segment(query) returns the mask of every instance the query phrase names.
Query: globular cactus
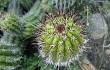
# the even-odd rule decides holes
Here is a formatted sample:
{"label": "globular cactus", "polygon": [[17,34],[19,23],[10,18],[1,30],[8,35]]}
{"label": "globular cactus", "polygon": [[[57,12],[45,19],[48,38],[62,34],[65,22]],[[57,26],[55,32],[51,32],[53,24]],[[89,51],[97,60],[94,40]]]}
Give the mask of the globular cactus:
{"label": "globular cactus", "polygon": [[21,43],[19,38],[9,33],[5,32],[3,36],[0,40],[0,70],[14,70],[18,69],[21,65],[19,64],[21,64],[21,60],[23,52],[22,51],[22,45],[23,47],[22,43]]}
{"label": "globular cactus", "polygon": [[20,22],[18,18],[16,18],[18,17],[12,14],[8,13],[5,15],[4,14],[4,18],[3,16],[0,23],[0,27],[2,31],[3,29],[3,32],[7,32],[12,33],[12,34],[17,36],[21,36],[22,32],[20,31],[22,31],[22,27]]}
{"label": "globular cactus", "polygon": [[57,66],[67,66],[72,63],[76,61],[77,60],[79,60],[79,55],[80,57],[83,52],[83,48],[85,48],[84,44],[85,44],[87,40],[85,38],[82,32],[83,32],[83,27],[82,29],[81,23],[76,22],[74,17],[71,15],[69,15],[65,13],[58,13],[57,15],[50,13],[48,13],[47,17],[46,15],[46,20],[42,23],[41,24],[39,27],[39,29],[37,33],[37,38],[36,38],[38,43],[39,49],[39,51],[43,58],[45,58],[45,60],[44,60],[47,64],[51,64]]}

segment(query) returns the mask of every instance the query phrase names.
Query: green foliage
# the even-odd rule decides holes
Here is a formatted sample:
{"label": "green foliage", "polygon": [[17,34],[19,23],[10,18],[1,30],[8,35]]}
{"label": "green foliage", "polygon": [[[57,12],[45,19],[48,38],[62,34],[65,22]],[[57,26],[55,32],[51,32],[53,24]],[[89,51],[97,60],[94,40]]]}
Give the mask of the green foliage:
{"label": "green foliage", "polygon": [[4,7],[5,9],[10,0],[0,0],[0,10],[4,9]]}

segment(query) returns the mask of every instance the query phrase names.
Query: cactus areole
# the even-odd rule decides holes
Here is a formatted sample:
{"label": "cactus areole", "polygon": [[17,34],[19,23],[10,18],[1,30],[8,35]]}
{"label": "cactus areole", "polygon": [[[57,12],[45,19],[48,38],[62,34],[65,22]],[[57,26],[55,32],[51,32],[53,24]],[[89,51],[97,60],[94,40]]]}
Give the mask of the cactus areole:
{"label": "cactus areole", "polygon": [[47,64],[51,64],[57,66],[67,66],[72,63],[78,60],[79,60],[79,56],[83,53],[83,50],[86,39],[84,38],[82,33],[83,29],[81,26],[81,24],[75,20],[74,16],[73,16],[62,14],[61,13],[56,15],[49,13],[50,14],[46,15],[45,20],[46,21],[44,21],[39,25],[39,29],[37,33],[37,35],[38,35],[36,39],[37,39],[39,48],[39,51],[41,55],[44,59],[44,60]]}

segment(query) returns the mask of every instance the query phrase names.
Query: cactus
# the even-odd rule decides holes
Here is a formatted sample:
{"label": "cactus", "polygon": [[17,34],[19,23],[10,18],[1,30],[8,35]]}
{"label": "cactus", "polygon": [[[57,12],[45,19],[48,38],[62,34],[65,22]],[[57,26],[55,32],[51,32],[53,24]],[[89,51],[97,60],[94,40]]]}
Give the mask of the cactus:
{"label": "cactus", "polygon": [[17,36],[21,36],[22,33],[21,32],[22,29],[21,24],[18,18],[16,18],[18,17],[12,14],[8,13],[5,15],[4,16],[1,20],[0,27],[2,31],[3,29],[3,32],[9,32]]}
{"label": "cactus", "polygon": [[[23,32],[23,37],[26,38],[33,36],[34,33],[35,33],[36,30],[38,28],[38,25],[39,25],[40,21],[39,20],[43,19],[43,18],[45,14],[44,14],[45,12],[44,9],[47,9],[48,8],[48,4],[45,3],[46,0],[43,1],[37,0],[32,8],[30,9],[30,11],[24,15],[22,19],[23,19],[23,22],[25,23],[25,28]],[[45,6],[42,6],[42,5],[45,5]],[[43,4],[44,2],[45,4]],[[46,6],[47,5],[47,6]],[[46,8],[45,7],[46,7]]]}
{"label": "cactus", "polygon": [[4,17],[1,18],[1,20],[0,27],[3,32],[3,35],[0,40],[0,70],[15,70],[19,68],[21,68],[21,61],[22,63],[21,59],[23,54],[23,47],[22,49],[23,45],[21,42],[22,33],[21,31],[22,29],[21,24],[17,16],[15,16],[15,15],[8,12],[8,13],[5,14]]}
{"label": "cactus", "polygon": [[56,14],[58,15],[51,14],[49,13],[45,21],[46,22],[41,23],[40,27],[39,25],[39,31],[38,29],[37,35],[38,37],[36,38],[38,42],[39,48],[40,48],[39,51],[43,58],[45,58],[45,60],[44,60],[47,64],[51,64],[57,66],[66,66],[73,62],[74,62],[80,58],[78,57],[82,54],[84,46],[86,40],[81,32],[83,31],[83,27],[82,29],[80,25],[78,22],[74,22],[74,20],[73,16],[66,15],[62,13]]}
{"label": "cactus", "polygon": [[22,46],[24,46],[20,43],[20,39],[17,37],[12,35],[12,34],[5,32],[4,35],[0,40],[0,70],[13,70],[17,69],[21,66],[20,63],[21,65],[22,51]]}
{"label": "cactus", "polygon": [[25,23],[25,28],[23,34],[25,38],[31,36],[34,32],[36,28],[37,25],[35,24],[39,21],[36,19],[38,16],[39,13],[41,17],[43,15],[40,13],[41,9],[40,5],[40,1],[37,1],[34,5],[34,6],[29,12],[24,15],[26,16],[23,16],[23,19]]}
{"label": "cactus", "polygon": [[50,1],[53,6],[58,10],[63,11],[67,11],[68,8],[69,10],[71,6],[73,6],[76,0],[52,0]]}
{"label": "cactus", "polygon": [[33,4],[36,0],[18,0],[20,3],[24,8],[29,10],[32,6]]}

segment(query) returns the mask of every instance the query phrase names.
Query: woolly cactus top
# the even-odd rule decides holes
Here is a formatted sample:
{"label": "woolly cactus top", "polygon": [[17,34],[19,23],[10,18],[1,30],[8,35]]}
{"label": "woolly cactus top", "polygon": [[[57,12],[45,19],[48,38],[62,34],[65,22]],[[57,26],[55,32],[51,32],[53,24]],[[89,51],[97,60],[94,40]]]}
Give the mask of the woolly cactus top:
{"label": "woolly cactus top", "polygon": [[83,30],[79,24],[75,22],[73,17],[71,16],[66,15],[62,14],[56,15],[52,15],[51,13],[47,15],[46,18],[45,22],[41,22],[43,23],[39,26],[39,30],[38,35],[39,35],[37,39],[39,47],[40,54],[41,54],[44,59],[45,57],[45,62],[51,64],[55,65],[56,66],[66,66],[70,64],[70,63],[75,61],[78,60],[80,55],[83,51],[85,40],[83,36],[84,35],[80,33],[83,31]]}

